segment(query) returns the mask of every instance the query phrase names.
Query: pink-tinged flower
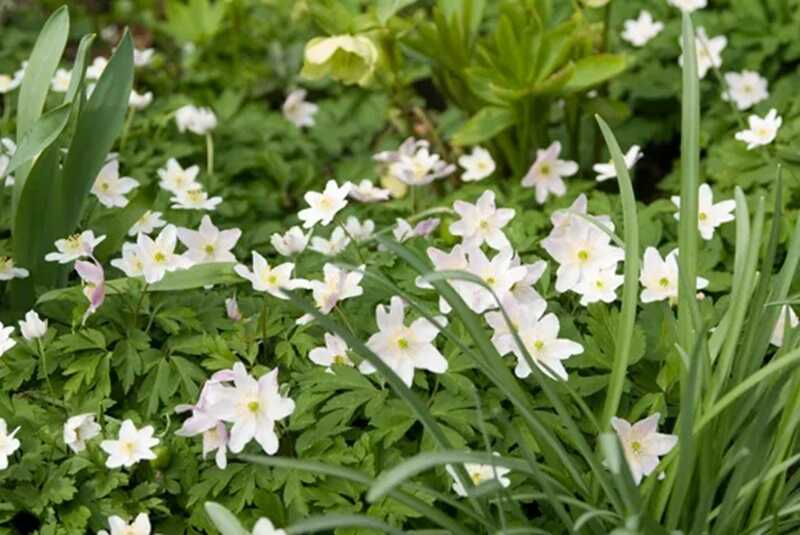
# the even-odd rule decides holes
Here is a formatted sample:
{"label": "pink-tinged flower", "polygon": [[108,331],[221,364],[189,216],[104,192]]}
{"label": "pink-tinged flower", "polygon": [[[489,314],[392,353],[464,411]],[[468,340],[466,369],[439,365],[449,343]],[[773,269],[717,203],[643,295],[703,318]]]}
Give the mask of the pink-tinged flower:
{"label": "pink-tinged flower", "polygon": [[611,424],[618,436],[623,447],[625,456],[635,483],[639,485],[643,478],[653,472],[658,467],[659,457],[666,455],[674,448],[678,441],[678,437],[674,435],[658,433],[657,429],[660,413],[654,414],[632,425],[625,419],[612,417]]}
{"label": "pink-tinged flower", "polygon": [[83,292],[89,302],[89,306],[82,320],[85,324],[86,319],[97,311],[102,304],[105,298],[105,279],[103,267],[95,261],[92,262],[79,260],[75,262],[75,269],[82,280],[84,286]]}

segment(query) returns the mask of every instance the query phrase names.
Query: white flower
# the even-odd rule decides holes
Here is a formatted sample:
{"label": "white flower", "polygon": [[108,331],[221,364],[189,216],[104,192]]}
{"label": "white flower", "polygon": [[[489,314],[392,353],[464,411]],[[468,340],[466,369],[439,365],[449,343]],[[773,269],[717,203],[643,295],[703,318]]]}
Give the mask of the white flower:
{"label": "white flower", "polygon": [[11,336],[14,330],[14,326],[4,326],[0,321],[0,357],[16,345],[16,341],[11,338]]}
{"label": "white flower", "polygon": [[[541,317],[527,312],[522,316],[520,324],[517,328],[519,337],[534,363],[544,373],[554,379],[567,380],[568,375],[561,361],[566,359],[573,355],[583,353],[583,348],[579,343],[566,339],[557,338],[560,326],[557,317],[551,313]],[[531,370],[524,353],[518,345],[514,342],[512,349],[517,358],[517,364],[515,368],[515,375],[521,379],[530,376]],[[544,309],[540,306],[530,312],[542,313]]]}
{"label": "white flower", "polygon": [[198,166],[194,165],[185,169],[184,170],[175,158],[170,158],[165,167],[158,170],[157,172],[160,179],[159,186],[167,191],[176,195],[188,191],[197,189],[203,187],[197,180],[197,176],[200,170]]}
{"label": "white flower", "polygon": [[[400,297],[392,296],[388,310],[383,304],[376,307],[376,320],[379,331],[371,336],[366,345],[410,387],[412,383],[415,369],[421,369],[443,374],[448,368],[448,362],[433,344],[434,339],[438,336],[439,329],[425,318],[416,319],[410,326],[406,326],[404,304]],[[373,373],[376,369],[365,360],[358,368],[363,373]],[[436,316],[435,321],[440,325],[446,325],[446,318]]]}
{"label": "white flower", "polygon": [[101,427],[95,420],[95,415],[91,413],[87,413],[70,417],[65,423],[63,429],[63,439],[65,443],[75,454],[85,450],[86,446],[86,442],[99,435],[101,431]]}
{"label": "white flower", "polygon": [[105,57],[99,56],[95,57],[91,65],[86,68],[85,77],[89,80],[98,80],[107,67],[108,61]]}
{"label": "white flower", "polygon": [[230,435],[224,423],[219,420],[215,426],[203,432],[202,455],[204,460],[209,453],[216,450],[215,461],[217,467],[224,470],[227,466],[227,452],[230,439]]}
{"label": "white flower", "polygon": [[142,110],[148,107],[152,103],[153,99],[153,93],[149,91],[145,93],[141,94],[134,89],[132,89],[129,99],[129,107],[130,107],[136,110]]}
{"label": "white flower", "polygon": [[432,233],[438,226],[441,221],[437,218],[431,218],[420,221],[413,228],[407,220],[398,217],[392,231],[394,237],[397,241],[402,242],[415,237],[425,237]]}
{"label": "white flower", "polygon": [[119,428],[118,440],[106,440],[100,443],[101,449],[109,454],[106,464],[107,468],[130,467],[143,460],[152,460],[156,458],[156,454],[151,449],[160,443],[159,439],[153,437],[154,430],[152,426],[145,426],[141,430],[137,430],[134,424],[130,419],[126,419]]}
{"label": "white flower", "polygon": [[[210,379],[205,382],[196,405],[180,404],[175,407],[175,413],[182,413],[190,410],[192,414],[176,432],[176,436],[189,437],[205,433],[213,429],[221,422],[215,415],[210,412],[210,408],[224,395],[223,383],[232,381],[235,376],[234,371],[230,369],[217,371]],[[204,436],[204,443],[207,439],[210,443],[216,438],[221,441],[222,437]]]}
{"label": "white flower", "polygon": [[[464,468],[473,485],[476,487],[480,486],[484,482],[497,480],[502,487],[509,487],[510,481],[506,476],[511,470],[505,467],[488,464],[464,463]],[[459,496],[466,497],[468,493],[457,475],[456,471],[451,465],[447,465],[446,470],[454,480],[452,487],[453,491]],[[499,455],[495,451],[494,455]]]}
{"label": "white flower", "polygon": [[751,150],[756,147],[768,145],[774,141],[782,124],[782,118],[777,115],[776,109],[771,109],[765,117],[761,118],[756,115],[750,115],[748,118],[749,129],[737,132],[734,139],[747,143],[747,150]]}
{"label": "white flower", "polygon": [[15,267],[14,261],[9,257],[4,257],[0,256],[0,281],[8,281],[17,278],[26,278],[30,275],[27,269]]}
{"label": "white flower", "polygon": [[186,105],[175,111],[175,119],[178,130],[182,133],[186,131],[199,135],[205,135],[217,127],[217,119],[215,114],[208,108],[203,107],[199,108],[192,105]]}
{"label": "white flower", "polygon": [[138,49],[134,48],[133,54],[134,60],[134,65],[137,67],[144,67],[150,64],[152,60],[154,53],[155,52],[153,48],[142,49]]}
{"label": "white flower", "polygon": [[327,226],[333,219],[337,213],[347,205],[347,198],[351,185],[348,181],[339,187],[335,180],[329,180],[326,185],[325,189],[322,193],[311,191],[304,194],[304,198],[310,207],[299,211],[298,216],[303,222],[303,228],[311,228],[316,224],[321,222],[322,226]]}
{"label": "white flower", "polygon": [[463,155],[458,159],[458,164],[466,171],[461,175],[461,179],[466,182],[479,181],[491,175],[496,170],[496,165],[488,150],[479,146],[473,148],[472,153]]}
{"label": "white flower", "polygon": [[308,244],[310,236],[310,232],[306,235],[301,228],[297,226],[293,226],[283,235],[276,233],[272,235],[270,240],[272,245],[278,253],[284,256],[291,256],[303,252],[306,248]]}
{"label": "white flower", "polygon": [[[434,271],[466,271],[468,268],[468,263],[466,255],[466,251],[463,245],[458,244],[448,253],[430,246],[426,252],[434,267]],[[466,295],[474,288],[474,284],[463,280],[451,279],[447,282],[461,295]],[[439,309],[443,314],[447,314],[452,310],[449,304],[443,297],[439,296]],[[417,287],[425,289],[433,289],[432,284],[421,277],[417,277],[416,282]]]}
{"label": "white flower", "polygon": [[642,10],[637,19],[632,19],[624,21],[624,30],[621,37],[635,46],[639,47],[643,46],[662,31],[664,27],[663,23],[654,20],[648,11]]}
{"label": "white flower", "polygon": [[462,298],[473,311],[479,314],[498,306],[497,299],[504,302],[511,293],[512,288],[527,276],[527,267],[519,265],[514,265],[514,252],[510,248],[499,252],[490,261],[484,253],[478,248],[467,249],[468,266],[467,271],[479,278],[493,291],[490,291],[477,283],[466,281],[466,286],[458,286]]}
{"label": "white flower", "polygon": [[253,528],[252,535],[286,535],[286,531],[282,529],[276,529],[268,518],[262,517],[256,523]]}
{"label": "white flower", "polygon": [[13,77],[6,74],[0,73],[0,94],[6,94],[16,89],[20,85],[22,80],[21,77]]}
{"label": "white flower", "polygon": [[358,201],[366,203],[385,201],[389,199],[391,194],[389,190],[376,187],[373,182],[367,179],[363,179],[360,183],[356,184],[351,183],[349,194],[350,197]]}
{"label": "white flower", "polygon": [[484,243],[496,250],[502,250],[511,246],[502,230],[511,220],[515,215],[515,210],[505,208],[497,209],[495,205],[495,193],[491,190],[486,190],[480,197],[475,205],[460,200],[454,201],[453,210],[460,215],[461,219],[450,225],[450,231],[453,235],[462,237],[466,247],[478,247]]}
{"label": "white flower", "polygon": [[240,311],[237,300],[235,296],[225,299],[226,316],[230,319],[234,321],[241,321],[243,317]]}
{"label": "white flower", "polygon": [[614,269],[619,261],[624,260],[624,252],[621,248],[611,245],[609,236],[593,224],[585,221],[580,223],[573,219],[567,231],[555,237],[552,235],[541,241],[543,247],[559,264],[555,288],[559,293],[571,290],[575,291],[587,276],[599,270]]}
{"label": "white flower", "polygon": [[344,230],[340,227],[336,227],[332,232],[329,239],[325,239],[321,237],[317,236],[312,237],[310,249],[327,256],[334,256],[344,251],[350,242],[350,238],[346,234]]}
{"label": "white flower", "polygon": [[[718,68],[722,66],[721,54],[727,45],[727,38],[724,36],[717,36],[713,38],[708,37],[703,27],[698,27],[695,38],[695,43],[697,62],[698,75],[700,79],[704,78],[711,67]],[[683,54],[679,59],[679,64],[683,66]]]}
{"label": "white flower", "polygon": [[617,298],[616,289],[624,283],[624,276],[616,273],[616,266],[588,272],[574,290],[581,296],[580,304],[584,306],[600,301],[607,303],[613,303]]}
{"label": "white flower", "polygon": [[589,223],[582,217],[578,213],[590,218],[601,224],[610,231],[613,232],[615,227],[609,216],[605,215],[594,215],[588,214],[588,201],[586,195],[582,193],[575,200],[569,208],[554,211],[550,218],[553,225],[553,229],[546,240],[552,240],[560,238],[572,232],[574,227],[583,226]]}
{"label": "white flower", "polygon": [[768,88],[768,81],[757,72],[744,69],[741,73],[729,72],[724,75],[727,88],[722,94],[723,100],[733,100],[739,110],[745,110],[762,101],[769,97]]}
{"label": "white flower", "polygon": [[33,310],[29,310],[25,315],[25,319],[18,322],[19,324],[20,331],[24,338],[29,341],[40,338],[46,334],[48,327],[48,321],[41,319],[37,312]]}
{"label": "white flower", "polygon": [[255,251],[252,251],[253,263],[253,269],[251,272],[245,265],[241,264],[236,265],[234,269],[238,275],[250,281],[254,290],[267,293],[280,299],[288,299],[283,290],[291,290],[305,286],[306,281],[299,279],[292,279],[292,273],[295,267],[294,263],[284,263],[273,268],[269,264],[264,257]]}
{"label": "white flower", "polygon": [[361,242],[371,238],[375,229],[375,223],[371,220],[367,219],[362,222],[355,216],[349,216],[344,226],[348,236],[357,242]]}
{"label": "white flower", "polygon": [[110,516],[108,519],[110,533],[104,530],[99,530],[98,535],[151,535],[151,526],[149,518],[146,513],[140,513],[132,523],[128,524],[120,516]]}
{"label": "white flower", "polygon": [[91,191],[102,205],[110,208],[127,206],[128,202],[126,195],[131,191],[139,186],[139,182],[131,177],[119,177],[119,161],[115,159],[105,164],[96,178],[92,187]]}
{"label": "white flower", "polygon": [[439,155],[429,151],[429,143],[425,140],[419,140],[409,137],[401,145],[397,151],[384,151],[373,156],[375,160],[386,164],[389,175],[398,180],[410,186],[418,186],[428,184],[434,180],[449,175],[455,170],[455,166],[442,161]]}
{"label": "white flower", "polygon": [[163,228],[155,240],[144,234],[138,234],[137,240],[138,255],[143,265],[143,273],[146,283],[152,284],[161,280],[167,272],[188,268],[191,264],[186,258],[175,252],[177,240],[177,230],[175,226],[170,224]]}
{"label": "white flower", "polygon": [[566,187],[562,178],[575,175],[578,170],[577,162],[558,159],[562,148],[560,142],[555,141],[545,150],[537,149],[537,158],[521,182],[523,187],[535,187],[535,196],[538,203],[543,204],[547,199],[550,193],[558,197],[563,196],[566,192]]}
{"label": "white flower", "polygon": [[315,124],[314,117],[318,110],[318,106],[305,100],[307,92],[303,89],[298,89],[290,92],[282,106],[282,113],[285,118],[299,128],[306,126],[310,127]]}
{"label": "white flower", "polygon": [[14,437],[20,428],[18,427],[8,434],[6,420],[0,417],[0,470],[5,470],[8,466],[8,457],[12,455],[20,446],[20,441]]}
{"label": "white flower", "polygon": [[[540,298],[524,305],[511,297],[507,297],[503,302],[503,309],[488,312],[484,316],[488,324],[493,330],[493,335],[491,341],[500,355],[504,356],[515,351],[517,344],[512,329],[518,331],[527,318],[540,318],[546,310],[548,304],[544,299]],[[507,323],[503,310],[509,316]]]}
{"label": "white flower", "polygon": [[71,80],[71,72],[63,68],[59,68],[55,73],[53,78],[51,82],[51,87],[52,91],[60,93],[67,93]]}
{"label": "white flower", "polygon": [[[357,297],[363,294],[363,289],[360,285],[363,275],[364,265],[359,266],[357,270],[347,271],[339,268],[333,264],[327,262],[323,267],[323,281],[315,280],[306,281],[306,287],[312,291],[312,296],[320,313],[324,315],[329,313],[340,302],[346,299]],[[312,320],[313,316],[306,314],[296,321],[302,325]]]}
{"label": "white flower", "polygon": [[152,233],[155,229],[160,228],[166,225],[166,221],[162,219],[162,212],[147,210],[144,213],[128,231],[128,236],[134,237],[141,233],[146,234]]}
{"label": "white flower", "polygon": [[784,333],[786,329],[786,317],[788,312],[789,322],[789,327],[793,329],[800,323],[797,315],[792,308],[787,305],[783,305],[777,320],[771,334],[770,343],[778,347],[783,346],[784,337]]}
{"label": "white flower", "polygon": [[[613,178],[617,178],[617,172],[612,159],[607,163],[598,163],[593,166],[593,170],[597,173],[596,181],[601,182]],[[625,167],[629,170],[634,166],[643,155],[638,145],[632,145],[624,156]]]}
{"label": "white flower", "polygon": [[178,193],[169,200],[173,203],[170,208],[176,209],[193,210],[214,211],[218,205],[222,202],[222,198],[218,196],[208,198],[208,193],[201,188],[198,188]]}
{"label": "white flower", "polygon": [[[526,276],[513,285],[510,291],[511,295],[515,301],[522,305],[529,305],[542,300],[541,296],[535,289],[533,285],[537,283],[547,268],[547,261],[539,260],[531,264],[522,265],[526,270]],[[511,262],[514,267],[521,265],[521,261],[519,257],[515,257]]]}
{"label": "white flower", "polygon": [[[648,246],[644,253],[640,281],[644,288],[641,293],[641,302],[646,303],[657,301],[669,300],[671,304],[677,301],[679,289],[678,268],[677,255],[679,250],[675,249],[662,258],[657,249]],[[704,289],[708,284],[708,280],[697,276],[696,289]]]}
{"label": "white flower", "polygon": [[74,265],[76,271],[81,279],[83,286],[82,290],[84,295],[89,302],[89,306],[83,317],[84,324],[86,319],[97,311],[104,301],[105,297],[105,274],[102,265],[92,258],[91,262],[87,261],[77,260]]}
{"label": "white flower", "polygon": [[[713,204],[713,193],[711,187],[706,183],[699,185],[698,194],[698,229],[703,239],[708,240],[712,239],[715,229],[723,224],[734,220],[734,212],[736,205],[735,200],[728,200]],[[672,196],[671,201],[680,209],[680,196]],[[674,214],[675,220],[679,220],[680,211]]]}
{"label": "white flower", "polygon": [[45,261],[58,262],[64,264],[84,257],[88,257],[92,255],[95,247],[101,243],[106,237],[105,235],[96,237],[90,229],[79,234],[75,234],[64,239],[60,239],[55,242],[56,252],[50,252],[45,257]]}
{"label": "white flower", "polygon": [[649,475],[658,467],[659,457],[663,456],[670,452],[678,442],[678,436],[658,433],[657,429],[660,413],[654,414],[632,425],[627,420],[616,417],[611,417],[611,424],[618,436],[623,447],[625,457],[636,485],[639,485],[643,477]]}
{"label": "white flower", "polygon": [[274,369],[257,380],[248,374],[243,364],[237,362],[233,368],[233,387],[223,386],[217,400],[209,409],[210,413],[221,420],[232,423],[228,447],[234,453],[240,453],[250,441],[255,439],[267,454],[272,455],[278,451],[278,438],[274,430],[274,423],[287,417],[294,411],[295,404],[292,399],[280,395],[277,376],[278,368]]}
{"label": "white flower", "polygon": [[142,276],[144,272],[144,263],[138,246],[133,243],[125,243],[122,247],[122,257],[111,260],[110,264],[114,267],[124,272],[127,277],[135,277]]}
{"label": "white flower", "polygon": [[208,215],[204,215],[197,231],[184,228],[177,228],[177,237],[188,249],[183,255],[195,264],[217,262],[235,262],[236,258],[231,252],[241,236],[241,230],[237,228],[221,230],[214,225]]}
{"label": "white flower", "polygon": [[669,4],[685,12],[690,13],[698,9],[705,8],[707,4],[707,0],[667,0]]}
{"label": "white flower", "polygon": [[14,177],[11,175],[5,175],[11,160],[16,150],[16,144],[9,138],[0,138],[0,178],[5,177],[4,186],[9,187],[14,186]]}
{"label": "white flower", "polygon": [[329,371],[333,364],[350,366],[354,365],[348,354],[349,349],[345,341],[337,335],[325,333],[325,346],[312,349],[309,353],[309,359],[318,365],[327,367]]}

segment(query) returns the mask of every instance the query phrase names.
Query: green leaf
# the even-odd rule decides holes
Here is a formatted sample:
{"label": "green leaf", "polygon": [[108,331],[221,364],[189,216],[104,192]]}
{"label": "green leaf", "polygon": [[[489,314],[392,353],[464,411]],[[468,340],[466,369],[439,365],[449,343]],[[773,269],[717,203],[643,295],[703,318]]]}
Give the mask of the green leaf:
{"label": "green leaf", "polygon": [[23,165],[34,159],[57,139],[67,124],[72,107],[70,103],[65,103],[45,113],[38,119],[23,137],[8,165],[5,173],[10,174]]}
{"label": "green leaf", "polygon": [[492,107],[485,107],[467,121],[453,136],[451,140],[454,145],[473,145],[483,142],[492,138],[506,129],[516,124],[519,116],[509,108],[490,106]]}
{"label": "green leaf", "polygon": [[569,81],[564,88],[565,93],[581,92],[608,80],[624,71],[627,66],[627,61],[625,55],[615,54],[599,54],[579,59],[575,64],[575,69],[573,77]]}
{"label": "green leaf", "polygon": [[418,0],[377,0],[376,13],[378,19],[381,25],[385,25],[387,21],[399,11],[404,8],[416,2]]}
{"label": "green leaf", "polygon": [[226,508],[221,505],[214,502],[205,502],[205,508],[206,512],[216,527],[222,535],[250,535],[249,531],[244,528],[236,517]]}

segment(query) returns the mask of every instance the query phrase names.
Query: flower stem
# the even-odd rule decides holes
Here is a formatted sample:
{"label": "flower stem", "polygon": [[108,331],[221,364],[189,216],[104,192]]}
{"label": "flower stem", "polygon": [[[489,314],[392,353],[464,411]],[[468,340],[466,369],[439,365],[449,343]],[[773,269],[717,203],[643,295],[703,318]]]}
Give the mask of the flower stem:
{"label": "flower stem", "polygon": [[126,142],[127,137],[135,114],[135,109],[132,107],[130,107],[125,121],[122,133],[120,139],[120,152],[124,149]]}
{"label": "flower stem", "polygon": [[207,172],[210,178],[214,173],[214,147],[213,138],[211,132],[206,132],[206,141],[207,163]]}
{"label": "flower stem", "polygon": [[56,399],[55,392],[50,381],[48,367],[47,363],[46,352],[41,341],[41,337],[36,339],[37,351],[40,357],[41,361],[41,366],[46,383],[51,396],[54,400]]}

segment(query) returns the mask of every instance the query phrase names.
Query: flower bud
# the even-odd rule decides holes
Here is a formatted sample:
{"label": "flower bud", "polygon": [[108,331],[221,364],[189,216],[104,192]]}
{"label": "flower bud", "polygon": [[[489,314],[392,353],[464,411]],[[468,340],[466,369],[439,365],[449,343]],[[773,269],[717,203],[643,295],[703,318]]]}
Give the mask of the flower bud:
{"label": "flower bud", "polygon": [[346,84],[353,84],[366,85],[372,77],[379,59],[379,52],[372,40],[364,36],[356,35],[340,35],[329,37],[318,37],[313,39],[306,44],[304,56],[304,64],[301,75],[307,79],[316,80],[329,76]]}
{"label": "flower bud", "polygon": [[29,341],[37,339],[45,335],[47,331],[48,325],[47,320],[42,320],[34,310],[30,310],[25,314],[25,319],[19,322],[20,331],[24,338]]}

